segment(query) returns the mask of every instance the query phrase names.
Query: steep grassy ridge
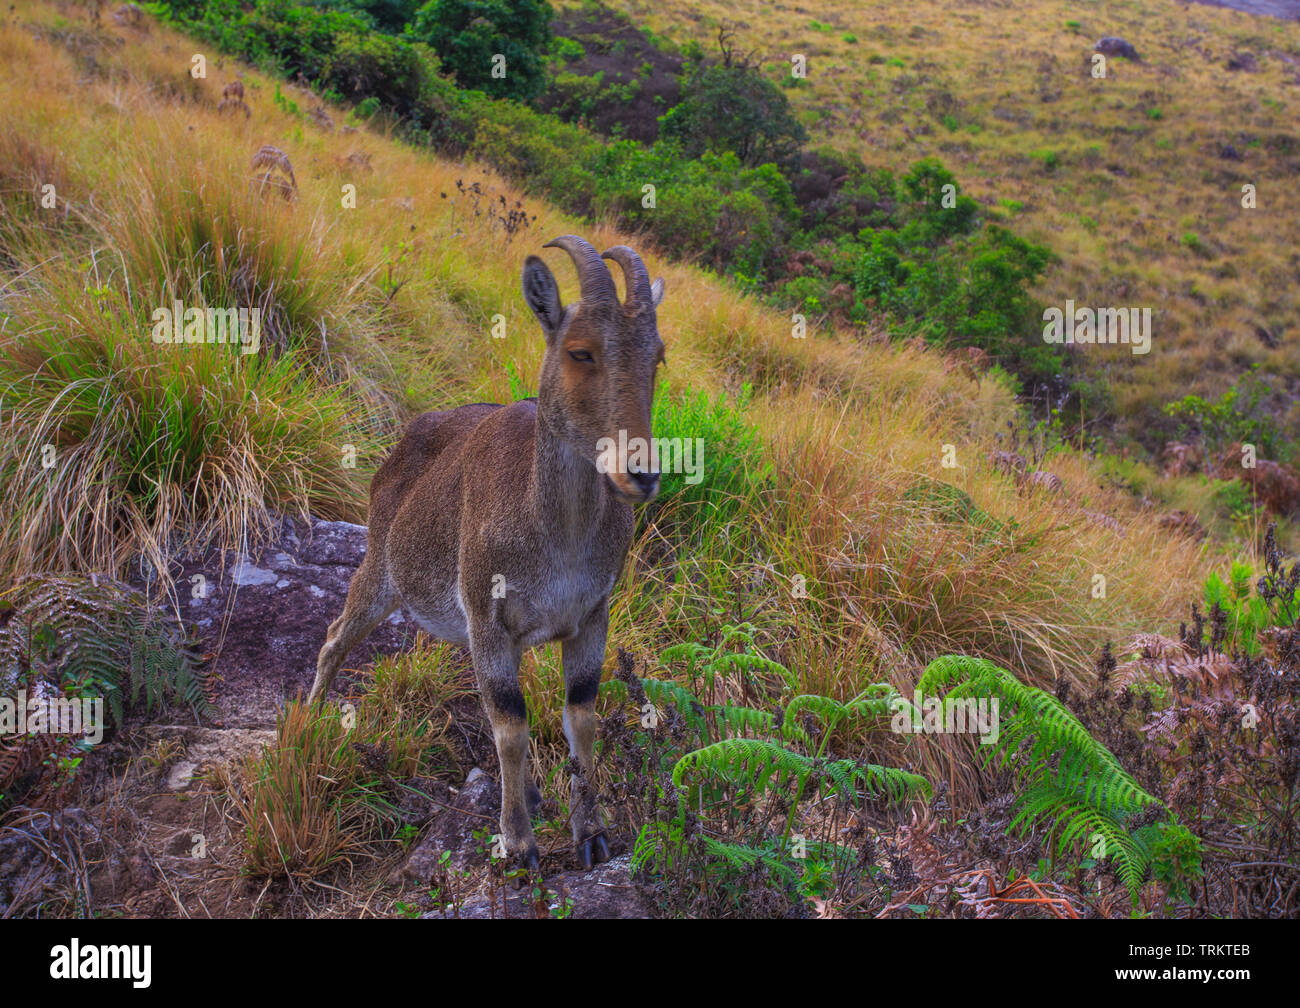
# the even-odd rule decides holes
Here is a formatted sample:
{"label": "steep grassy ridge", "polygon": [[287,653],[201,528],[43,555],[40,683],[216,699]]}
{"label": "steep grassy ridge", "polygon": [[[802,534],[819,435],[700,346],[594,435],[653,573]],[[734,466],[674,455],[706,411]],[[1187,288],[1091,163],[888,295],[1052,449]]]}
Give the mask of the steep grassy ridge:
{"label": "steep grassy ridge", "polygon": [[[205,81],[187,75],[196,44],[159,26],[94,28],[52,6],[23,2],[0,29],[0,263],[0,474],[0,568],[121,569],[138,550],[159,558],[179,540],[233,543],[261,528],[268,508],[365,520],[365,482],[405,418],[420,410],[512,396],[512,372],[534,390],[543,342],[517,288],[524,258],[552,236],[578,230],[600,248],[638,238],[581,222],[521,196],[481,166],[438,160],[366,131],[342,127],[346,109],[330,108],[327,130],[311,96],[251,71],[243,74],[251,116],[218,112],[218,100],[237,69],[208,52]],[[702,271],[646,251],[652,272],[668,282],[660,323],[670,359],[660,391],[664,422],[705,440],[706,480],[728,469],[742,476],[697,503],[670,496],[639,538],[615,600],[610,642],[651,654],[743,615],[760,625],[765,643],[815,691],[850,697],[864,680],[891,679],[907,692],[926,659],[950,651],[990,657],[1038,684],[1060,675],[1086,677],[1100,642],[1155,627],[1172,630],[1211,565],[1200,546],[1168,534],[1126,495],[1105,487],[1094,462],[1060,449],[1042,463],[1064,481],[1063,494],[1021,491],[986,460],[1017,415],[1010,389],[993,376],[974,380],[922,349],[817,332],[795,340],[789,320]],[[151,313],[176,299],[199,306],[260,305],[267,320],[261,351],[152,342]],[[538,712],[540,745],[560,754],[558,649],[535,652],[525,667],[525,686]],[[249,157],[266,143],[285,151],[296,173],[296,199],[256,191]],[[713,419],[692,417],[688,396],[728,397]],[[554,263],[567,297],[577,296],[568,264]],[[39,206],[40,185],[56,185],[57,206]],[[522,225],[501,220],[517,200],[529,219]],[[492,337],[495,315],[504,317],[505,337]],[[41,466],[44,445],[54,445],[53,466]],[[1114,516],[1116,529],[1083,512]]]}

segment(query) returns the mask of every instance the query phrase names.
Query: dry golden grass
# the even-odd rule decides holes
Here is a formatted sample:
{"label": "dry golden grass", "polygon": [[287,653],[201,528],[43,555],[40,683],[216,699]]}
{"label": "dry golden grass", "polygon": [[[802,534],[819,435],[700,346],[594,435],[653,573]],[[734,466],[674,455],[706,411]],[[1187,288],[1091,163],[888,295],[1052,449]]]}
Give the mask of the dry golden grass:
{"label": "dry golden grass", "polygon": [[[1033,683],[1086,675],[1101,641],[1176,628],[1214,559],[1196,544],[1169,536],[1126,495],[1103,489],[1094,462],[1062,450],[1045,463],[1065,484],[1061,495],[1021,493],[985,460],[1016,410],[1010,390],[991,377],[975,382],[931,353],[826,331],[793,340],[789,320],[700,270],[646,251],[651,271],[666,278],[668,295],[658,317],[671,359],[661,394],[757,386],[749,415],[773,465],[773,484],[745,501],[746,527],[679,545],[666,557],[653,529],[637,543],[614,601],[610,643],[652,657],[671,644],[710,633],[739,606],[761,624],[774,652],[813,690],[845,698],[867,681],[889,678],[908,693],[920,666],[936,655],[959,650],[1001,661]],[[20,163],[0,164],[5,213],[28,220],[18,257],[43,240],[49,253],[73,248],[55,274],[73,288],[88,256],[143,304],[190,289],[197,279],[164,255],[180,241],[149,230],[208,207],[250,227],[247,260],[293,281],[274,288],[303,314],[320,313],[325,339],[302,350],[389,431],[411,411],[509,397],[508,362],[535,388],[543,343],[517,289],[524,258],[556,234],[578,231],[599,247],[640,241],[606,224],[586,225],[518,192],[484,167],[434,158],[364,131],[322,130],[312,116],[276,105],[272,80],[247,70],[242,77],[252,117],[219,114],[222,89],[235,75],[211,53],[207,81],[183,77],[195,44],[155,25],[148,34],[112,26],[88,37],[83,23],[72,50],[46,28],[58,14],[28,1],[0,29],[0,62],[24,71],[0,73],[0,129]],[[124,563],[112,525],[80,532],[49,523],[20,557],[76,565],[93,556]],[[558,661],[532,656],[523,676],[544,744],[560,759]],[[242,199],[252,180],[248,159],[264,144],[280,149],[294,166],[298,190],[293,201]],[[947,518],[905,496],[928,479],[954,485],[999,525],[996,533]],[[534,223],[512,239],[456,187],[458,180],[522,202]],[[67,213],[45,218],[15,196],[45,177],[58,178]],[[142,370],[174,348],[153,346],[142,329],[136,348]],[[321,505],[300,487],[268,502],[287,508]],[[1123,535],[1082,517],[1081,507],[1113,515]],[[107,535],[106,553],[65,536]],[[346,504],[347,489],[325,490],[324,503]],[[577,294],[570,271],[556,270],[568,298]],[[504,340],[490,336],[497,313],[507,320]],[[137,540],[169,531],[166,524],[140,530]],[[355,185],[356,209],[343,205],[346,185]],[[1106,577],[1106,597],[1093,597],[1097,574]],[[796,575],[806,581],[807,598],[790,591]],[[302,110],[313,100],[283,85]],[[0,348],[11,353],[16,338],[4,331]],[[218,271],[195,247],[191,260]],[[941,464],[951,444],[957,467]],[[108,221],[78,229],[98,213]]]}

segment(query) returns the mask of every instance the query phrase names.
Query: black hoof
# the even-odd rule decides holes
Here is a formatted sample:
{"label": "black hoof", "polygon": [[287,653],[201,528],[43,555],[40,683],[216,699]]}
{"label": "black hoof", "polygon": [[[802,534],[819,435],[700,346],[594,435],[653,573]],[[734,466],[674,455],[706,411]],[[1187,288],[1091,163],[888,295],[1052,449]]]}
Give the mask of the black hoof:
{"label": "black hoof", "polygon": [[607,840],[603,832],[601,832],[580,842],[577,847],[578,860],[583,871],[589,871],[597,864],[610,860],[610,852]]}

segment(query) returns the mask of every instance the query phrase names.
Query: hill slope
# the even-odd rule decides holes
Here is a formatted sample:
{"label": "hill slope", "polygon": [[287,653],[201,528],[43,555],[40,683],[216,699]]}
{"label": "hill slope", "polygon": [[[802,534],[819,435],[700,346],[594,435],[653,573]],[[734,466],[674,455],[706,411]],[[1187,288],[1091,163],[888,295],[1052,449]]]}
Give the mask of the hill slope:
{"label": "hill slope", "polygon": [[[720,25],[730,26],[736,51],[756,50],[772,78],[790,84],[791,55],[806,56],[807,77],[787,91],[815,141],[858,153],[870,164],[894,165],[928,155],[939,156],[986,207],[999,208],[1018,232],[1044,242],[1063,258],[1036,291],[1044,305],[1148,306],[1154,315],[1151,354],[1136,358],[1124,347],[1090,347],[1077,355],[1085,370],[1114,389],[1111,420],[1123,435],[1156,450],[1177,431],[1160,407],[1191,392],[1216,397],[1254,362],[1300,404],[1300,297],[1294,279],[1300,269],[1300,218],[1291,181],[1300,173],[1300,22],[1255,16],[1198,4],[1145,0],[1126,4],[1041,0],[1028,3],[920,1],[905,6],[875,0],[829,0],[812,5],[683,0],[649,3],[633,0],[610,5],[679,43],[692,40],[713,51]],[[1104,80],[1091,76],[1093,45],[1101,36],[1121,36],[1133,44],[1142,60],[1109,59]],[[1300,405],[1278,419],[1287,431],[1300,430]],[[1243,185],[1255,186],[1257,206],[1243,209]]]}
{"label": "hill slope", "polygon": [[[94,29],[28,3],[2,28],[0,54],[6,67],[33,70],[0,77],[7,264],[2,465],[11,473],[4,500],[11,517],[2,545],[7,565],[121,567],[138,548],[159,556],[170,534],[232,541],[260,524],[264,506],[364,520],[364,485],[384,443],[412,411],[510,395],[509,367],[532,389],[542,344],[517,292],[522,259],[555,234],[583,229],[599,247],[636,240],[523,201],[499,179],[474,165],[443,162],[341,124],[342,109],[312,114],[312,98],[253,73],[243,73],[252,118],[217,111],[223,85],[236,73],[210,53],[207,80],[188,75],[195,46],[159,27]],[[668,397],[733,392],[732,406],[743,424],[756,424],[761,452],[729,460],[727,427],[679,408],[674,423],[705,439],[714,466],[770,466],[770,477],[738,484],[742,499],[708,520],[693,506],[677,516],[679,542],[667,556],[647,538],[617,606],[615,643],[663,643],[688,636],[716,605],[745,607],[773,625],[804,673],[841,688],[900,653],[923,658],[960,649],[1015,663],[1031,675],[1082,674],[1101,640],[1180,617],[1206,564],[1192,542],[1171,537],[1124,495],[1102,487],[1088,462],[1065,451],[1044,462],[1064,481],[1064,494],[1025,493],[992,468],[988,455],[1018,421],[1009,393],[988,377],[975,381],[915,348],[853,343],[834,334],[794,339],[788,321],[696,269],[652,259],[668,281],[661,322],[672,360],[667,373]],[[177,297],[209,303],[235,294],[261,304],[279,322],[266,353],[250,358],[148,342],[152,312]],[[29,436],[81,442],[57,470],[60,490],[87,510],[64,522],[49,498],[51,484],[30,479]],[[287,154],[297,183],[294,201],[257,197],[248,158],[265,143]],[[207,416],[202,436],[162,460],[141,446],[153,429],[140,415]],[[66,390],[41,362],[58,347],[66,378],[114,402],[111,418],[68,417]],[[529,219],[507,227],[493,207],[520,203]],[[54,180],[57,211],[41,209],[37,187]],[[345,443],[360,450],[356,469],[335,465]],[[139,489],[164,464],[162,490]],[[1093,598],[1093,574],[1105,574],[1106,598]],[[505,316],[504,339],[492,338],[493,316]],[[1114,515],[1120,532],[1084,513]],[[344,186],[356,186],[356,208],[345,207]],[[733,397],[745,382],[754,387],[744,406]],[[789,588],[798,574],[808,593],[795,598]]]}

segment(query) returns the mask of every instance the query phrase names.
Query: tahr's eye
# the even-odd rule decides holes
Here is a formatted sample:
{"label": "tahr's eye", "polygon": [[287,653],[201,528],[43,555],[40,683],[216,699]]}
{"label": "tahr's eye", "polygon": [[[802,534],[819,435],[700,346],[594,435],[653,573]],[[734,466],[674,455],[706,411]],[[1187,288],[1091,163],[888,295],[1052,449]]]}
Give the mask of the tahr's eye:
{"label": "tahr's eye", "polygon": [[579,362],[592,362],[593,358],[590,352],[585,350],[574,350],[569,352],[572,359]]}

